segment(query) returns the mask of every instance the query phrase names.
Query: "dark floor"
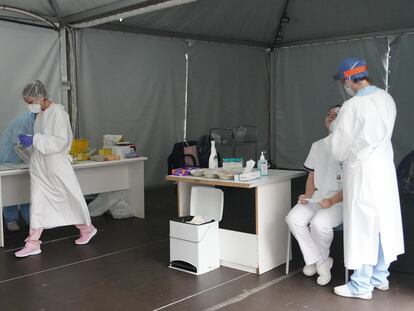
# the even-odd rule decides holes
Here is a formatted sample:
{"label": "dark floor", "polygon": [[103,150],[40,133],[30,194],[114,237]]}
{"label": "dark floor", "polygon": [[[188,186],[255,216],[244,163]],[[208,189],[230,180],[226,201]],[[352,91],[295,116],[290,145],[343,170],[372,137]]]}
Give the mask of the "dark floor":
{"label": "dark floor", "polygon": [[21,245],[26,233],[7,233],[6,246],[0,255],[0,311],[25,310],[101,310],[287,310],[327,310],[331,311],[386,310],[414,310],[414,274],[393,272],[390,279],[391,289],[387,292],[375,291],[373,300],[369,301],[341,298],[333,294],[333,287],[343,283],[343,271],[340,236],[335,238],[333,249],[335,261],[333,281],[326,287],[317,286],[315,278],[306,277],[297,269],[301,264],[300,259],[292,264],[292,273],[285,277],[283,266],[259,276],[241,271],[223,267],[202,276],[196,276],[167,268],[169,257],[168,220],[176,215],[175,189],[171,187],[146,190],[146,220],[137,219],[113,220],[109,215],[92,219],[100,232],[87,246],[76,246],[72,243],[78,232],[71,227],[47,230],[43,237],[42,254],[24,259],[15,259],[13,253]]}

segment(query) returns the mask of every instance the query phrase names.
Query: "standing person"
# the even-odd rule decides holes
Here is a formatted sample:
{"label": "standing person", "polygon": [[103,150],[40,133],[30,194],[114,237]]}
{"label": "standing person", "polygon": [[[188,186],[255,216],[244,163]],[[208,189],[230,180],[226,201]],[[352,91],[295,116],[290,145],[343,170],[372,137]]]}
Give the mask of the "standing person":
{"label": "standing person", "polygon": [[[0,163],[18,163],[22,161],[14,149],[15,145],[19,143],[18,135],[23,132],[29,134],[33,134],[33,127],[35,119],[35,114],[28,111],[20,115],[11,121],[10,122],[7,127],[2,133],[0,137]],[[9,231],[16,231],[20,230],[19,221],[19,205],[11,205],[3,208],[3,213],[6,225]],[[29,224],[29,213],[30,204],[20,204],[20,212],[26,224]]]}
{"label": "standing person", "polygon": [[[317,284],[321,285],[325,285],[329,283],[331,279],[331,275],[330,271],[333,264],[333,259],[329,257],[330,249],[333,238],[333,229],[342,223],[342,186],[340,182],[341,175],[340,170],[341,170],[340,163],[334,159],[326,142],[322,139],[313,143],[308,156],[304,164],[304,168],[308,171],[305,194],[300,195],[298,199],[298,204],[293,207],[286,218],[290,230],[297,240],[303,255],[305,262],[303,273],[308,276],[312,276],[318,273]],[[325,121],[325,127],[329,130],[332,123],[336,118],[340,106],[333,106],[328,111]]]}
{"label": "standing person", "polygon": [[391,140],[396,114],[395,102],[387,92],[372,85],[368,76],[367,64],[365,60],[357,58],[347,58],[340,65],[335,76],[347,93],[352,97],[343,104],[332,133],[327,139],[335,158],[339,161],[343,161],[344,177],[344,247],[345,267],[354,270],[349,283],[334,288],[335,294],[346,297],[352,297],[371,300],[373,288],[384,290],[389,288],[388,278],[389,274],[388,269],[391,262],[396,260],[398,255],[404,252],[402,225],[398,190],[395,167],[393,161],[393,151]]}
{"label": "standing person", "polygon": [[19,136],[20,143],[26,148],[33,145],[33,151],[30,163],[31,195],[31,211],[30,234],[26,239],[24,248],[15,253],[15,257],[25,257],[41,253],[40,244],[40,237],[43,229],[74,224],[80,231],[80,236],[74,243],[79,245],[87,244],[97,232],[96,228],[92,225],[88,209],[68,155],[73,138],[68,115],[62,106],[53,102],[49,98],[45,87],[41,81],[37,80],[25,86],[22,93],[23,98],[31,112],[38,114],[34,126],[34,136],[23,133]]}

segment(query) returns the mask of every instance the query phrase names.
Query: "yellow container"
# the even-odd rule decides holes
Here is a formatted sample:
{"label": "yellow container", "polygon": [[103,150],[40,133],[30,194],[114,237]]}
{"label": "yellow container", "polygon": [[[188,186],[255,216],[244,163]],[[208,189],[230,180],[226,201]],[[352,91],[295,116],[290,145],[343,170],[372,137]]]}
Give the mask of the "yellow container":
{"label": "yellow container", "polygon": [[99,155],[112,155],[112,150],[110,149],[99,149],[98,152]]}
{"label": "yellow container", "polygon": [[88,151],[89,144],[87,139],[83,138],[77,138],[79,139],[74,139],[72,142],[71,151],[70,149],[70,154],[76,156],[82,153],[87,153]]}
{"label": "yellow container", "polygon": [[89,160],[90,159],[89,155],[86,153],[80,153],[77,155],[77,159],[78,161],[82,161]]}

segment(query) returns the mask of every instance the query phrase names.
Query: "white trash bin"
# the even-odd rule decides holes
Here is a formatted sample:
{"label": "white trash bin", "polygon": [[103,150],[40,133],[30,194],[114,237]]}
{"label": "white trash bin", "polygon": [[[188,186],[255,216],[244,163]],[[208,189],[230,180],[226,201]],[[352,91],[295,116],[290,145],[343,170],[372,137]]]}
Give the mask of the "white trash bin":
{"label": "white trash bin", "polygon": [[[222,218],[224,198],[223,191],[219,189],[208,187],[192,187],[191,191],[190,206],[190,216],[180,217],[170,221],[170,267],[176,269],[198,275],[214,270],[220,266],[219,243],[219,228],[218,224]],[[199,224],[187,223],[195,217],[200,219],[200,216],[210,221]]]}

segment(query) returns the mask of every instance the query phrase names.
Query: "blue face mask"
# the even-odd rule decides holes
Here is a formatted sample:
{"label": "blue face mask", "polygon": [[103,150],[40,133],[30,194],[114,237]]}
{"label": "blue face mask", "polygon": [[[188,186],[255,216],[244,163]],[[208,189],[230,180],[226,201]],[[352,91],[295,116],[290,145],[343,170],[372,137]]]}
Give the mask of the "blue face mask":
{"label": "blue face mask", "polygon": [[329,131],[332,132],[333,132],[333,131],[336,127],[336,123],[334,119],[333,122],[332,120],[329,126]]}

